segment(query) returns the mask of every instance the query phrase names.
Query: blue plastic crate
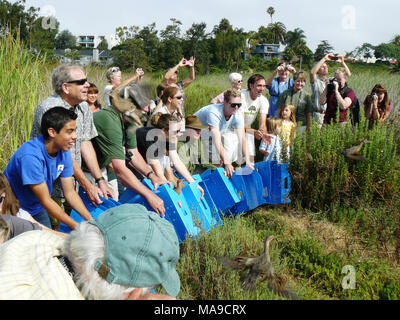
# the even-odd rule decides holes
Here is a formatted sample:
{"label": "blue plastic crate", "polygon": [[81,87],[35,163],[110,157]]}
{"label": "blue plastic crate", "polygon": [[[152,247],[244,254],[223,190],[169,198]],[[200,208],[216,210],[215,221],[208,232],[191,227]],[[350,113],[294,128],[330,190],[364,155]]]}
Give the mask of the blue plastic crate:
{"label": "blue plastic crate", "polygon": [[289,196],[291,189],[291,179],[288,168],[289,168],[289,164],[285,163],[279,164],[276,162],[271,163],[271,191],[269,204],[287,204],[291,202]]}
{"label": "blue plastic crate", "polygon": [[243,200],[237,204],[229,211],[234,215],[243,213],[254,209],[266,203],[266,201],[263,197],[263,192],[264,188],[263,185],[262,178],[258,172],[249,168],[241,168],[236,170],[231,180],[237,191],[239,196]]}
{"label": "blue plastic crate", "polygon": [[262,179],[263,188],[263,192],[262,196],[266,201],[266,203],[270,203],[271,199],[270,197],[271,191],[271,180],[272,176],[271,171],[271,163],[273,162],[268,162],[264,161],[264,162],[255,163],[255,169],[260,175]]}
{"label": "blue plastic crate", "polygon": [[[117,207],[122,204],[110,198],[109,199],[99,198],[104,202],[96,207],[90,202],[85,192],[80,188],[79,194],[85,206],[94,219],[97,219],[98,216],[105,211],[113,207]],[[71,219],[79,223],[80,223],[86,220],[74,210],[72,210],[70,214]],[[58,231],[64,233],[69,233],[73,230],[68,226],[61,222]]]}
{"label": "blue plastic crate", "polygon": [[206,186],[208,190],[211,195],[214,202],[219,211],[225,214],[234,206],[241,201],[231,181],[225,176],[223,168],[218,168],[211,173],[205,172],[201,177],[203,178],[203,182]]}
{"label": "blue plastic crate", "polygon": [[[193,217],[190,213],[190,209],[185,200],[182,194],[178,195],[168,184],[158,187],[157,191],[152,191],[164,201],[164,206],[166,210],[165,217],[174,227],[180,242],[184,241],[188,235],[195,238],[200,233],[200,228],[194,225]],[[154,211],[145,199],[128,188],[120,198],[120,203],[140,204],[144,206],[150,211]]]}
{"label": "blue plastic crate", "polygon": [[223,225],[218,212],[213,212],[215,204],[212,202],[211,207],[207,200],[209,196],[208,190],[204,189],[204,195],[201,200],[201,192],[198,188],[198,185],[200,185],[200,181],[198,180],[191,184],[186,186],[182,189],[182,193],[190,210],[190,212],[195,218],[195,220],[199,221],[202,229],[208,232],[213,228]]}

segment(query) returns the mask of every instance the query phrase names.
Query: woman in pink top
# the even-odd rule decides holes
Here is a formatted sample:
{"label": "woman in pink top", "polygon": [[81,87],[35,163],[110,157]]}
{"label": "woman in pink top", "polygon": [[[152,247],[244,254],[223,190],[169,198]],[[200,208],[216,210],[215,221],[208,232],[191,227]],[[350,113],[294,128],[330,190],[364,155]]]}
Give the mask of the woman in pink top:
{"label": "woman in pink top", "polygon": [[369,121],[369,127],[372,128],[375,123],[380,123],[381,126],[388,118],[393,108],[393,104],[390,100],[388,96],[386,88],[381,84],[376,84],[372,90],[370,95],[365,98],[364,104],[366,120]]}

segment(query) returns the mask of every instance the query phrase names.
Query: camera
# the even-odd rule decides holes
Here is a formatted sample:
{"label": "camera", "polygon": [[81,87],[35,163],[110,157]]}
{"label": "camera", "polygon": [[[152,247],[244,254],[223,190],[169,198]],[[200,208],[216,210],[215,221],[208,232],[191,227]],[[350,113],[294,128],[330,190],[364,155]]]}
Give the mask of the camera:
{"label": "camera", "polygon": [[333,61],[335,61],[339,60],[339,57],[335,56],[329,58]]}
{"label": "camera", "polygon": [[[328,90],[329,92],[333,92],[335,89],[334,83],[336,82],[339,83],[338,79],[336,78],[331,78],[329,79]],[[340,84],[339,85],[340,87]]]}
{"label": "camera", "polygon": [[371,95],[371,99],[375,99],[373,98],[377,97],[377,93],[375,92],[374,91]]}

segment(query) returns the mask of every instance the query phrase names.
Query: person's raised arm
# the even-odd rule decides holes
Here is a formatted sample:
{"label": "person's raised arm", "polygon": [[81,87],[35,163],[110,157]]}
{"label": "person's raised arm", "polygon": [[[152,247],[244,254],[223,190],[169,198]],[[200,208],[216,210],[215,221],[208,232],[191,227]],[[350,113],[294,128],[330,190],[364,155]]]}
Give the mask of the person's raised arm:
{"label": "person's raised arm", "polygon": [[272,82],[277,75],[280,69],[284,67],[280,66],[270,75],[271,76],[267,79],[266,80],[266,86],[270,86],[272,83]]}
{"label": "person's raised arm", "polygon": [[168,70],[166,74],[165,73],[164,77],[162,81],[162,84],[168,84],[169,81],[175,73],[176,72],[177,72],[180,67],[184,67],[186,59],[185,58],[181,58],[183,59],[175,66]]}
{"label": "person's raised arm", "polygon": [[184,89],[185,88],[191,84],[195,79],[195,58],[193,57],[191,57],[189,61],[190,65],[189,77],[186,79],[182,81],[182,85]]}
{"label": "person's raised arm", "polygon": [[319,62],[314,65],[310,72],[310,80],[311,84],[315,83],[316,77],[317,74],[320,69],[325,62],[330,61],[330,58],[335,55],[332,54],[328,54],[324,56]]}
{"label": "person's raised arm", "polygon": [[348,77],[351,77],[352,74],[350,70],[345,62],[345,58],[342,56],[338,56],[339,60],[340,64],[341,63],[345,70]]}

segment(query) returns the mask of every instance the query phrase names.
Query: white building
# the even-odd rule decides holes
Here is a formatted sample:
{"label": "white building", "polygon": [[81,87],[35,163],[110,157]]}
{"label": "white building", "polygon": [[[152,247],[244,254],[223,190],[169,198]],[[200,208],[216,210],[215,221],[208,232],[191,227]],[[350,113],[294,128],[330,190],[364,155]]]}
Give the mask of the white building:
{"label": "white building", "polygon": [[107,41],[108,45],[108,49],[110,50],[115,46],[121,43],[117,36],[113,34],[97,36],[98,35],[81,35],[83,34],[76,36],[77,40],[77,45],[82,47],[83,48],[97,48],[97,47],[104,39]]}

